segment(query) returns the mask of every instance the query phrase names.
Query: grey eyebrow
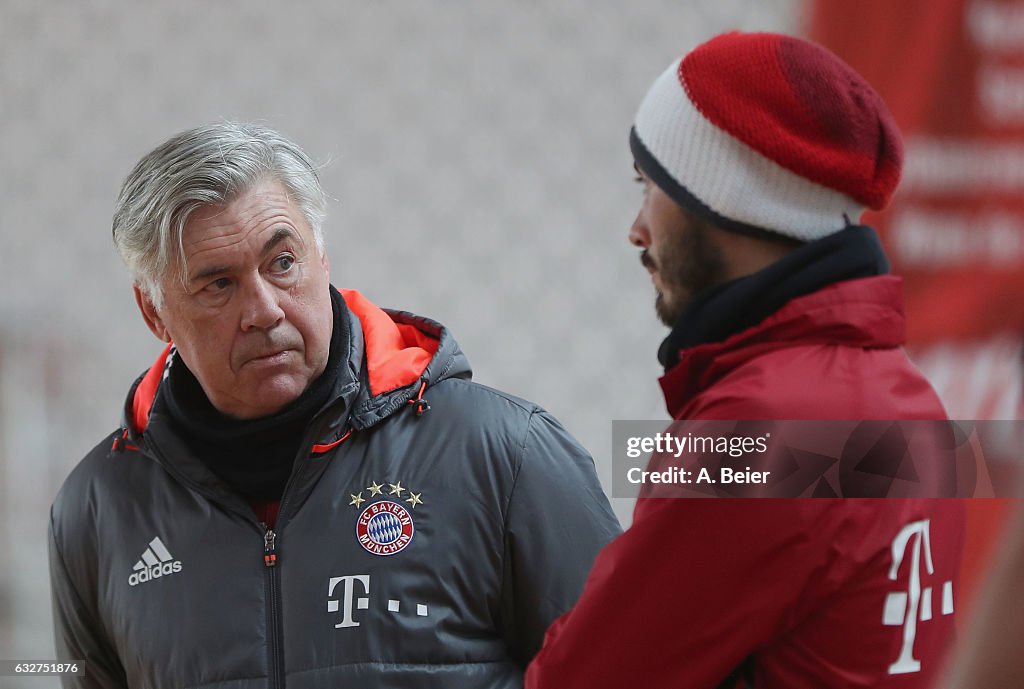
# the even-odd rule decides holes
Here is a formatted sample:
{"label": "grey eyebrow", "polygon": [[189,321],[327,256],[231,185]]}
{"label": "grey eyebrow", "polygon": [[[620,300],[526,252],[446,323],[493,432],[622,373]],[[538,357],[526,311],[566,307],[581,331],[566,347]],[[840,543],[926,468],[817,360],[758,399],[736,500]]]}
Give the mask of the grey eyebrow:
{"label": "grey eyebrow", "polygon": [[275,246],[283,240],[296,237],[291,229],[286,227],[281,227],[275,231],[272,237],[265,243],[260,256],[264,256],[272,251]]}

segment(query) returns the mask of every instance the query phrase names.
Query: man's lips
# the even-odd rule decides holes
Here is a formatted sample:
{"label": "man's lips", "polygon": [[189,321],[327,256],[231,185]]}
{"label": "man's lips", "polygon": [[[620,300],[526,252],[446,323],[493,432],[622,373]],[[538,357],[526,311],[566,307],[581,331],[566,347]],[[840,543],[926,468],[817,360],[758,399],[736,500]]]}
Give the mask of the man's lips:
{"label": "man's lips", "polygon": [[275,365],[284,362],[294,350],[288,348],[283,349],[277,349],[267,352],[261,352],[249,357],[244,361],[243,365]]}

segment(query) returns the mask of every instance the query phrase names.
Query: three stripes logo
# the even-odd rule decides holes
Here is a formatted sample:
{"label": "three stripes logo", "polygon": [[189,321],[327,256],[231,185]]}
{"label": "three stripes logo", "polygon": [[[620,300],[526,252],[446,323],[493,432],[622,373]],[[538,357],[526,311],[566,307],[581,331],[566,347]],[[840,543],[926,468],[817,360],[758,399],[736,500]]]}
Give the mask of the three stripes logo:
{"label": "three stripes logo", "polygon": [[129,577],[128,582],[131,587],[142,583],[182,571],[182,563],[174,558],[158,536],[151,541],[139,560],[133,567],[133,572]]}

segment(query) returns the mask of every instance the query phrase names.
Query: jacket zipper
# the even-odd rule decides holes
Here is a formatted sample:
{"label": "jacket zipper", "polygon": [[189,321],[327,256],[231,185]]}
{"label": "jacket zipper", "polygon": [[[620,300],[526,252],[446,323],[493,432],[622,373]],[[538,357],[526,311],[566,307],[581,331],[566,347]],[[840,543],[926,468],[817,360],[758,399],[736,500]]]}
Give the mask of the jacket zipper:
{"label": "jacket zipper", "polygon": [[[271,689],[285,689],[285,676],[283,666],[283,632],[280,611],[279,575],[277,566],[279,561],[276,549],[278,534],[266,522],[259,522],[264,532],[264,567],[267,574],[268,598],[269,673]],[[292,482],[291,476],[286,483],[280,503],[276,520],[276,526],[283,527],[283,518],[289,492]]]}
{"label": "jacket zipper", "polygon": [[283,689],[285,685],[282,658],[283,654],[281,629],[278,572],[277,568],[278,558],[276,551],[277,534],[265,523],[261,523],[264,533],[264,564],[267,575],[268,597],[268,612],[269,660],[270,686]]}
{"label": "jacket zipper", "polygon": [[[277,566],[279,561],[276,549],[278,535],[266,522],[259,522],[264,532],[264,566],[267,573],[268,599],[269,670],[270,676],[270,687],[280,689],[285,689],[285,678],[283,666],[283,632],[280,611],[279,575]],[[276,525],[281,528],[292,481],[290,476],[284,489],[277,516]],[[347,433],[339,443],[348,437]]]}
{"label": "jacket zipper", "polygon": [[[281,628],[280,609],[279,577],[277,567],[278,559],[276,549],[277,533],[264,522],[259,522],[258,526],[262,529],[264,540],[264,568],[266,572],[266,579],[268,610],[269,685],[277,689],[284,689],[285,685],[282,659],[283,655],[283,632]],[[185,486],[195,486],[192,482],[180,473],[175,465],[167,462],[155,445],[151,443],[149,448],[160,465],[166,468]],[[252,519],[252,513],[251,509],[246,512],[238,512]],[[203,488],[195,487],[198,492],[205,495]],[[284,508],[284,499],[280,507]],[[280,521],[280,509],[278,523]]]}
{"label": "jacket zipper", "polygon": [[[264,537],[264,568],[266,572],[268,611],[268,620],[269,682],[271,687],[278,689],[285,689],[285,679],[283,667],[283,632],[280,611],[279,575],[277,567],[278,557],[276,550],[277,534],[266,522],[259,522],[258,526],[262,529]],[[179,472],[174,464],[167,462],[154,444],[150,442],[149,450],[160,465],[168,469],[181,483],[212,499],[210,495]],[[292,482],[290,477],[284,491],[278,513],[277,526],[281,526],[290,487]],[[251,510],[239,511],[232,506],[232,510],[251,519],[252,515]],[[330,449],[347,439],[351,434],[350,428]]]}

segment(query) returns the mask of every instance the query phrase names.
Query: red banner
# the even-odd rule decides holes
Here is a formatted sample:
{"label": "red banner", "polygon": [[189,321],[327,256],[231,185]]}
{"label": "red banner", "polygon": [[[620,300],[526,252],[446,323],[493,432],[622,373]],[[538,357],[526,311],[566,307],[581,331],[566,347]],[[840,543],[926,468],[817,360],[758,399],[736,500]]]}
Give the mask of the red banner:
{"label": "red banner", "polygon": [[[888,103],[908,142],[903,180],[891,206],[882,214],[871,214],[866,220],[879,229],[896,272],[905,277],[909,341],[917,362],[933,382],[955,419],[1021,418],[1021,344],[1024,334],[1024,2],[1009,0],[808,0],[807,36],[833,50],[872,83]],[[981,575],[983,552],[990,547],[1005,503],[969,501],[969,556],[965,561],[965,590],[972,590]]]}
{"label": "red banner", "polygon": [[919,364],[934,382],[953,416],[966,419],[1019,418],[1022,378],[1021,344],[1024,333],[1024,2],[1008,0],[808,0],[807,35],[833,50],[870,81],[889,105],[907,140],[907,155],[902,182],[890,207],[882,214],[869,214],[867,221],[879,229],[896,273],[905,277],[909,343]]}
{"label": "red banner", "polygon": [[975,339],[1009,331],[1017,338],[1024,332],[1024,2],[1001,0],[817,0],[810,6],[809,36],[833,50],[870,81],[887,101],[908,142],[904,179],[889,210],[870,219],[881,231],[896,272],[906,276],[910,342],[918,346],[941,340]]}

